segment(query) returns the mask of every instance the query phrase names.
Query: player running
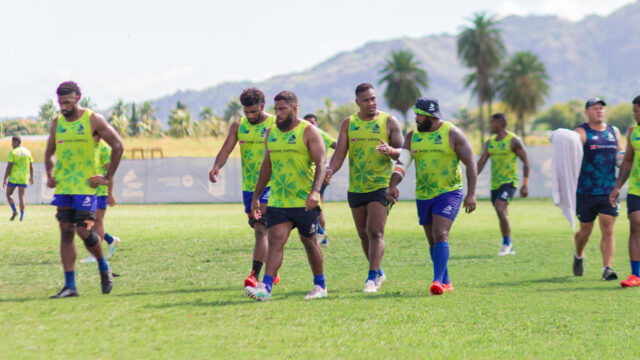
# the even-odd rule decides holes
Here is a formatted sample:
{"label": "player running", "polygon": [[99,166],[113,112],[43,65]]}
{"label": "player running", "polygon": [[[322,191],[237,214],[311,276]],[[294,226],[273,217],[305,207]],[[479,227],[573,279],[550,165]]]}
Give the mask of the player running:
{"label": "player running", "polygon": [[276,126],[267,131],[264,158],[252,201],[251,209],[253,217],[261,220],[262,213],[261,194],[271,179],[271,193],[268,201],[267,214],[268,240],[268,260],[262,282],[255,287],[249,286],[245,287],[246,295],[258,301],[270,300],[275,275],[283,262],[283,250],[292,229],[297,228],[313,273],[313,287],[310,293],[305,296],[306,300],[323,298],[328,296],[323,271],[323,256],[321,248],[315,239],[320,203],[320,190],[325,173],[326,159],[326,150],[321,136],[317,129],[308,122],[297,117],[298,101],[294,92],[284,90],[275,97]]}
{"label": "player running", "polygon": [[[209,173],[210,182],[216,183],[220,170],[225,164],[236,143],[240,142],[240,147],[242,170],[242,185],[244,208],[248,218],[249,226],[254,229],[255,242],[253,254],[253,264],[251,273],[244,281],[244,287],[250,286],[254,287],[258,285],[258,279],[264,263],[266,262],[268,249],[267,231],[265,217],[257,219],[251,215],[251,200],[253,196],[264,155],[264,141],[265,135],[275,122],[275,116],[264,111],[265,97],[262,91],[254,87],[243,90],[240,96],[240,100],[245,115],[239,120],[232,123],[228,134],[222,147],[216,156],[214,164]],[[263,214],[269,198],[269,189],[268,185],[259,196]]]}
{"label": "player running", "polygon": [[491,200],[498,216],[503,240],[498,256],[515,255],[510,236],[511,232],[507,211],[507,207],[518,187],[518,157],[523,163],[523,184],[520,190],[520,196],[525,199],[528,195],[528,187],[530,166],[527,152],[521,139],[506,129],[507,119],[503,113],[495,113],[490,120],[490,130],[493,135],[485,144],[483,152],[477,164],[478,174],[480,174],[489,158],[491,159]]}
{"label": "player running", "polygon": [[398,121],[387,113],[377,110],[377,100],[375,90],[370,83],[362,83],[355,88],[356,101],[360,110],[341,122],[337,147],[326,174],[326,184],[330,182],[332,175],[340,169],[347,154],[349,155],[349,180],[348,201],[364,253],[369,263],[369,270],[364,289],[364,293],[375,293],[387,278],[381,267],[385,247],[384,238],[384,230],[387,218],[389,201],[386,197],[393,166],[390,159],[376,151],[376,147],[382,141],[398,148],[402,146],[402,132]]}
{"label": "player running", "polygon": [[[53,120],[45,154],[45,164],[48,186],[55,189],[52,205],[57,207],[56,217],[59,222],[61,236],[60,251],[62,263],[65,274],[65,286],[50,298],[78,297],[75,281],[75,263],[77,252],[74,238],[76,234],[82,239],[88,251],[97,259],[101,282],[102,293],[107,294],[111,292],[113,285],[113,276],[102,250],[99,237],[94,228],[95,213],[97,204],[96,188],[101,185],[108,185],[112,182],[123,153],[122,141],[118,135],[102,116],[82,107],[78,103],[81,97],[81,91],[77,84],[69,81],[58,85],[57,94],[61,114]],[[108,143],[112,149],[109,170],[104,174],[95,175],[95,144],[93,138],[94,132]],[[52,160],[55,154],[57,161]]]}
{"label": "player running", "polygon": [[[454,291],[448,273],[449,247],[448,241],[450,229],[462,203],[467,213],[471,213],[476,207],[475,191],[477,175],[471,146],[463,132],[449,122],[441,120],[438,100],[426,97],[417,100],[414,110],[416,117],[417,129],[409,132],[406,136],[402,150],[395,149],[384,144],[378,147],[378,151],[398,160],[391,178],[388,195],[389,201],[396,202],[399,197],[398,185],[401,181],[412,160],[416,162],[416,187],[415,191],[419,222],[423,227],[429,243],[434,272],[434,279],[429,291],[432,295],[441,295],[444,291]],[[463,184],[459,162],[465,163],[468,188],[463,204]]]}
{"label": "player running", "polygon": [[29,150],[22,146],[20,136],[12,136],[12,149],[9,153],[7,166],[5,172],[3,183],[3,188],[5,188],[7,200],[12,210],[12,215],[9,220],[13,222],[17,215],[15,204],[12,198],[12,194],[17,186],[18,192],[20,211],[20,221],[23,221],[25,206],[25,192],[28,184],[33,185],[34,181],[33,172],[33,159]]}
{"label": "player running", "polygon": [[[327,153],[327,157],[330,148],[335,150],[337,145],[336,139],[318,127],[317,117],[313,114],[308,114],[304,116],[304,120],[306,120],[316,127],[319,131],[323,139]],[[318,228],[317,233],[317,239],[321,246],[326,247],[328,246],[328,235],[326,231],[326,221],[324,212],[321,208],[320,212]],[[325,201],[324,200],[324,193],[328,185],[324,181],[320,191],[321,202]]]}
{"label": "player running", "polygon": [[629,189],[627,197],[627,201],[628,215],[630,224],[629,247],[629,252],[631,271],[631,275],[620,283],[622,287],[631,287],[640,286],[640,210],[640,178],[640,156],[636,157],[634,154],[640,150],[640,95],[632,100],[633,114],[636,124],[631,126],[627,133],[627,144],[625,153],[617,181],[609,197],[610,205],[616,208],[621,188],[629,178]]}

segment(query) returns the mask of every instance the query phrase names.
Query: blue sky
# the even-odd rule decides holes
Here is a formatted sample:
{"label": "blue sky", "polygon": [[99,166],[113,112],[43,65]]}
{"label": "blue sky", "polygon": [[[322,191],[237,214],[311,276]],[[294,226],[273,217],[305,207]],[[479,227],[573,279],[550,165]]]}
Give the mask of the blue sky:
{"label": "blue sky", "polygon": [[3,50],[0,54],[0,117],[32,115],[37,113],[39,105],[50,98],[55,99],[55,88],[60,82],[71,79],[77,81],[83,89],[102,109],[111,106],[119,97],[129,101],[141,101],[172,93],[179,89],[201,89],[226,81],[244,80],[259,81],[274,75],[305,70],[339,52],[354,49],[370,41],[390,39],[402,36],[417,37],[433,34],[448,33],[455,34],[473,12],[484,10],[501,15],[556,15],[575,22],[590,14],[606,15],[633,0],[550,0],[528,1],[521,0],[399,1],[370,0],[366,1],[306,1],[284,0],[274,2],[242,0],[229,1],[71,0],[47,1],[0,1],[0,40]]}

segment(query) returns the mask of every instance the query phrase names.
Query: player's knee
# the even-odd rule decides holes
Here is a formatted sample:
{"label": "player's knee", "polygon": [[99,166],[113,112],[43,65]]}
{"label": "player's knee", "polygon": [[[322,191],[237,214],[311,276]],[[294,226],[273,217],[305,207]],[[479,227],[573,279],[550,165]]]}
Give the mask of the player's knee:
{"label": "player's knee", "polygon": [[640,234],[640,222],[634,221],[630,221],[630,232],[633,234]]}
{"label": "player's knee", "polygon": [[79,230],[78,235],[80,236],[84,243],[87,248],[93,247],[94,246],[98,244],[100,239],[96,232],[92,230],[88,230],[90,231],[84,231],[80,232]]}
{"label": "player's knee", "polygon": [[382,230],[378,229],[372,229],[367,232],[367,236],[368,236],[370,241],[382,241],[384,236],[384,232]]}
{"label": "player's knee", "polygon": [[434,242],[444,242],[448,241],[449,231],[447,230],[434,230],[432,233],[434,240]]}

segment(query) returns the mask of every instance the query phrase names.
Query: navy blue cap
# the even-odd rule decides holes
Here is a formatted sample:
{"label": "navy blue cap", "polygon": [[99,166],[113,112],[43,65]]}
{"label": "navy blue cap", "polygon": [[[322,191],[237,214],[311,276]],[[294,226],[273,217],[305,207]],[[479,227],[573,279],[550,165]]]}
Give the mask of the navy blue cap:
{"label": "navy blue cap", "polygon": [[439,104],[437,99],[433,98],[424,97],[417,99],[414,109],[415,114],[430,116],[440,119],[442,118],[442,114],[440,112]]}
{"label": "navy blue cap", "polygon": [[585,109],[587,109],[592,106],[598,103],[602,104],[603,106],[607,106],[606,105],[605,101],[597,97],[593,97],[589,99],[588,99],[585,105]]}

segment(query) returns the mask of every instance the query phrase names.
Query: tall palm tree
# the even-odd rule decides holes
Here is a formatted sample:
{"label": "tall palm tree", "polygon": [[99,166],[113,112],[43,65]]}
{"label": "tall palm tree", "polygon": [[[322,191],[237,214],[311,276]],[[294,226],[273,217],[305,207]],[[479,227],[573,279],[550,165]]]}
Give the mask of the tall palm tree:
{"label": "tall palm tree", "polygon": [[127,106],[122,99],[118,99],[115,104],[111,107],[110,114],[108,120],[113,127],[119,132],[121,136],[125,136],[127,133],[127,128],[129,123],[129,119],[127,113]]}
{"label": "tall palm tree", "polygon": [[238,98],[231,98],[227,103],[225,108],[223,117],[226,121],[230,123],[242,117],[242,106]]}
{"label": "tall palm tree", "polygon": [[513,111],[517,114],[516,130],[524,140],[525,134],[525,116],[530,115],[535,113],[539,106],[543,104],[544,97],[548,95],[549,89],[548,80],[550,79],[546,71],[545,65],[541,62],[535,54],[526,51],[524,52],[516,52],[502,70],[502,74],[499,80],[498,89],[499,95],[502,101]]}
{"label": "tall palm tree", "polygon": [[59,113],[57,106],[54,104],[53,100],[49,99],[48,101],[41,105],[40,105],[37,124],[38,129],[44,134],[46,134],[53,120]]}
{"label": "tall palm tree", "polygon": [[420,62],[414,59],[414,54],[408,50],[401,50],[397,51],[392,51],[390,58],[385,59],[386,62],[384,68],[378,73],[384,76],[380,79],[379,84],[387,83],[384,96],[390,108],[400,111],[403,114],[405,127],[407,126],[407,112],[415,103],[421,94],[420,88],[424,89],[428,89],[428,76],[426,71],[420,67]]}
{"label": "tall palm tree", "polygon": [[478,121],[479,129],[481,133],[481,142],[484,143],[485,126],[482,108],[483,104],[492,102],[495,94],[495,86],[492,85],[492,76],[499,67],[502,59],[506,52],[500,29],[498,28],[499,22],[494,16],[490,16],[485,12],[477,12],[468,20],[472,23],[463,29],[458,36],[457,43],[457,47],[458,57],[463,65],[474,70],[473,73],[465,78],[465,87],[470,88],[477,99],[480,110],[480,115]]}
{"label": "tall palm tree", "polygon": [[91,110],[96,110],[97,106],[97,104],[89,97],[82,97],[80,101],[79,100],[79,105],[84,108],[93,109]]}
{"label": "tall palm tree", "polygon": [[162,130],[159,122],[155,115],[155,111],[151,103],[145,101],[139,108],[138,112],[140,120],[140,126],[145,135],[154,136],[158,136],[162,134]]}
{"label": "tall palm tree", "polygon": [[168,121],[170,127],[169,134],[175,137],[179,137],[192,136],[194,133],[194,128],[190,113],[186,105],[178,101],[177,105],[172,111]]}

